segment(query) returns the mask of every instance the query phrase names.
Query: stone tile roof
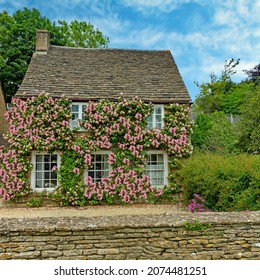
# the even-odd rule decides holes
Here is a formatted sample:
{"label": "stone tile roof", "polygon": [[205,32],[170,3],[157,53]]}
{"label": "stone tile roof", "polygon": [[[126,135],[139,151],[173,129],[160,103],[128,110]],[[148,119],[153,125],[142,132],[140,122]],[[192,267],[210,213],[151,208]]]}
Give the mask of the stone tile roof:
{"label": "stone tile roof", "polygon": [[50,93],[54,97],[59,97],[63,94],[74,101],[80,101],[95,100],[103,98],[108,98],[112,100],[117,99],[121,92],[128,98],[137,96],[147,102],[162,103],[169,103],[173,102],[186,103],[192,101],[186,88],[170,51],[150,51],[134,50],[112,49],[91,49],[73,48],[54,46],[50,46],[47,54],[39,54],[36,52],[33,56],[24,79],[16,95],[21,96],[25,91],[27,96],[34,96],[43,91]]}

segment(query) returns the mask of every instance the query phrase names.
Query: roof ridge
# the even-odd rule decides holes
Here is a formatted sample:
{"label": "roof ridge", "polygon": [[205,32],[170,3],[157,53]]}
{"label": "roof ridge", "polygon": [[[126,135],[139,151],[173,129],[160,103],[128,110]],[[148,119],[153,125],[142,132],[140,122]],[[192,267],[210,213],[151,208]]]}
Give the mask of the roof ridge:
{"label": "roof ridge", "polygon": [[50,45],[50,47],[66,49],[83,50],[101,51],[116,51],[114,50],[121,51],[127,51],[146,52],[172,52],[169,50],[165,50],[167,49],[162,50],[156,49],[157,50],[145,49],[139,49],[115,48],[92,48],[74,47],[63,46],[55,45]]}

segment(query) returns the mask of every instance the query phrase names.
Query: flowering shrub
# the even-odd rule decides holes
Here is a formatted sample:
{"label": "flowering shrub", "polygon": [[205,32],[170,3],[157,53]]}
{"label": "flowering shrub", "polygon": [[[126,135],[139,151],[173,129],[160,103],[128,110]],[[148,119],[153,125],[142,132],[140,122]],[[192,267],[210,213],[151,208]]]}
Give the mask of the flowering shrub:
{"label": "flowering shrub", "polygon": [[208,212],[209,210],[204,204],[205,200],[197,194],[194,194],[194,198],[190,200],[188,206],[188,210],[192,212]]}
{"label": "flowering shrub", "polygon": [[53,99],[47,94],[42,93],[36,98],[33,97],[25,101],[18,98],[13,98],[12,102],[14,106],[11,110],[6,113],[6,118],[9,123],[9,132],[6,136],[11,147],[20,153],[25,155],[33,150],[48,151],[61,150],[69,146],[73,138],[73,135],[69,127],[69,120],[71,116],[70,103],[67,99],[63,97],[60,99]]}
{"label": "flowering shrub", "polygon": [[67,149],[72,145],[74,138],[73,134],[69,128],[69,120],[71,116],[70,109],[70,103],[67,98],[53,99],[47,94],[42,93],[36,98],[30,98],[25,101],[18,98],[12,98],[13,108],[7,112],[5,116],[9,123],[9,131],[5,136],[8,140],[10,147],[10,151],[0,146],[0,176],[2,180],[0,182],[0,195],[3,200],[15,199],[30,192],[28,173],[31,169],[30,158],[31,151],[36,150],[50,152]]}
{"label": "flowering shrub", "polygon": [[204,154],[196,153],[190,158],[185,160],[183,165],[178,174],[179,185],[185,186],[184,198],[187,202],[194,198],[194,193],[200,194],[205,200],[204,204],[213,211],[237,211],[248,210],[255,211],[260,210],[260,175],[259,171],[260,161],[260,156],[243,154],[237,155],[230,155],[224,156],[211,153]]}
{"label": "flowering shrub", "polygon": [[103,200],[110,204],[117,202],[125,203],[129,203],[138,199],[140,201],[149,199],[149,196],[159,197],[163,191],[160,189],[153,189],[149,180],[148,176],[138,176],[138,173],[133,170],[127,172],[123,167],[119,167],[110,172],[109,178],[104,178],[99,183],[94,184],[91,177],[86,177],[86,185],[85,194],[86,198],[90,200],[94,203]]}
{"label": "flowering shrub", "polygon": [[27,194],[30,190],[28,179],[26,177],[27,172],[30,168],[30,164],[27,158],[21,157],[21,153],[17,153],[14,149],[7,150],[0,146],[0,179],[1,177],[0,186],[0,196],[5,201],[13,198],[18,196]]}
{"label": "flowering shrub", "polygon": [[[67,98],[53,99],[47,94],[40,94],[38,98],[32,98],[25,101],[18,99],[13,99],[14,107],[5,115],[10,125],[10,131],[6,136],[13,152],[19,159],[19,168],[9,169],[4,153],[1,158],[1,172],[5,174],[5,184],[2,188],[1,194],[4,199],[15,198],[17,194],[27,193],[29,189],[28,179],[25,175],[30,169],[29,157],[32,150],[51,152],[59,152],[61,156],[61,165],[58,171],[60,185],[56,188],[55,195],[60,198],[61,205],[84,205],[88,202],[95,203],[103,201],[110,204],[115,202],[128,203],[137,200],[145,201],[159,197],[163,191],[152,188],[148,177],[143,173],[148,149],[156,149],[168,151],[170,163],[174,163],[176,159],[191,154],[192,148],[188,141],[188,136],[192,131],[188,108],[183,105],[174,104],[166,107],[164,122],[166,126],[161,130],[156,129],[146,130],[147,120],[153,109],[152,104],[146,104],[137,97],[130,100],[120,97],[117,103],[106,100],[102,100],[98,102],[89,102],[85,110],[84,118],[80,123],[85,132],[75,133],[69,129],[69,122],[71,118],[70,103]],[[92,162],[91,152],[101,150],[110,150],[108,163],[112,165],[112,170],[107,178],[103,178],[100,182],[93,182],[89,176],[83,184],[83,172],[91,166]],[[21,181],[10,184],[12,180],[10,176],[11,172],[16,172]]]}

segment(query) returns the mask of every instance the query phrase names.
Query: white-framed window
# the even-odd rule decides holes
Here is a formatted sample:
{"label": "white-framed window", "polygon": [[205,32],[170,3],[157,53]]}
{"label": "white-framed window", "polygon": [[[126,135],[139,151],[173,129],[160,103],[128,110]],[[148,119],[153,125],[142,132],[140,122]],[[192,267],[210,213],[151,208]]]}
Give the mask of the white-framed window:
{"label": "white-framed window", "polygon": [[91,154],[92,160],[92,164],[90,168],[84,172],[84,180],[85,180],[87,176],[91,177],[93,181],[93,182],[97,182],[101,181],[101,179],[109,176],[109,173],[112,169],[111,165],[108,163],[109,155],[112,152],[110,151],[100,151]]}
{"label": "white-framed window", "polygon": [[163,125],[164,111],[164,106],[162,105],[154,105],[154,110],[152,114],[148,117],[148,120],[147,129],[157,128],[158,129],[162,129]]}
{"label": "white-framed window", "polygon": [[[73,102],[71,105],[72,120],[71,118],[70,123],[70,128],[73,129],[79,127],[79,121],[84,119],[84,115],[85,109],[87,105],[87,103],[77,102]],[[85,130],[83,129],[81,128],[81,130]]]}
{"label": "white-framed window", "polygon": [[167,153],[164,151],[155,150],[157,151],[149,151],[147,152],[148,156],[148,158],[146,162],[146,167],[145,172],[146,174],[149,178],[153,187],[163,187],[168,184],[168,179],[167,181],[168,173],[168,164]]}
{"label": "white-framed window", "polygon": [[53,191],[58,185],[57,170],[60,166],[60,155],[57,153],[49,154],[51,153],[37,152],[33,152],[32,155],[32,164],[33,168],[31,174],[31,186],[33,190],[38,191],[46,190]]}

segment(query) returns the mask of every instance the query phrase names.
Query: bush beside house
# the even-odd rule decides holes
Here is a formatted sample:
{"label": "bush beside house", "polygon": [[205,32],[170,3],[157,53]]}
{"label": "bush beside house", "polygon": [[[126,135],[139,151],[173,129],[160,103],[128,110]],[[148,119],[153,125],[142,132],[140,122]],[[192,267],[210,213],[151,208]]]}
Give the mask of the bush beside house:
{"label": "bush beside house", "polygon": [[183,166],[179,173],[179,182],[184,189],[184,194],[187,202],[194,200],[194,194],[198,195],[203,198],[203,202],[204,210],[208,208],[213,211],[231,211],[254,210],[260,210],[260,157],[256,156],[243,154],[237,155],[220,155],[209,153],[205,154],[196,153],[191,157],[183,162]]}

